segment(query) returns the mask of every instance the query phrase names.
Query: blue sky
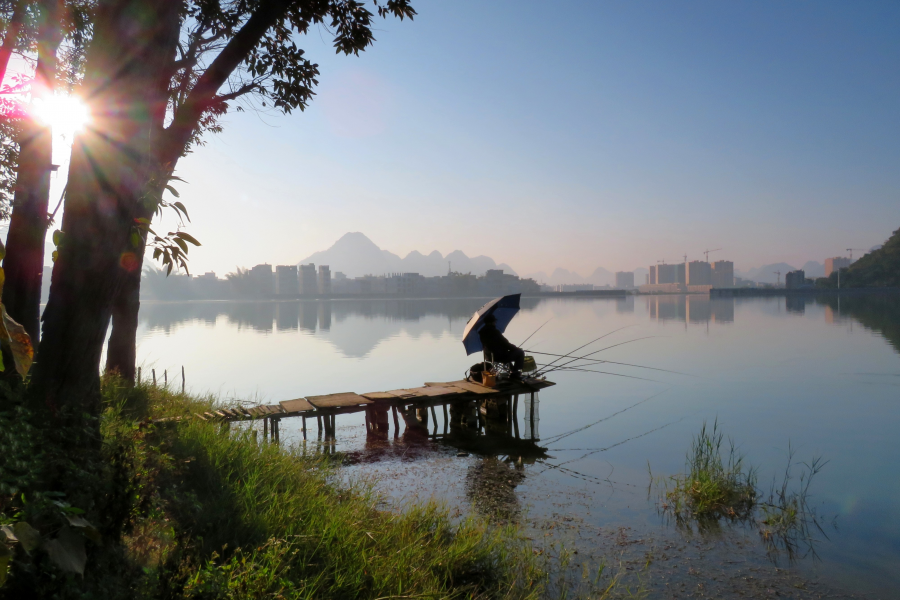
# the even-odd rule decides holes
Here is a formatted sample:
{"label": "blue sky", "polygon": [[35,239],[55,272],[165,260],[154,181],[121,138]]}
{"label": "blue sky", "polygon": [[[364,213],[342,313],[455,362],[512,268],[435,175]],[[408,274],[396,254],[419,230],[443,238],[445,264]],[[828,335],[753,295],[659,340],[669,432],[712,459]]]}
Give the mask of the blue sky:
{"label": "blue sky", "polygon": [[881,243],[900,223],[900,2],[520,2],[493,0],[489,2],[416,2],[416,21],[379,21],[376,44],[359,57],[334,56],[327,31],[314,31],[300,43],[322,70],[318,94],[308,110],[290,115],[237,113],[227,116],[224,132],[180,163],[179,174],[190,183],[178,186],[194,220],[189,230],[205,244],[192,254],[192,271],[225,271],[262,262],[291,263],[326,247],[347,231],[362,231],[382,247],[404,256],[410,250],[487,254],[523,273],[564,267],[588,274],[600,265],[614,271],[701,255],[705,248],[724,248],[715,257],[734,260],[739,269],[782,260],[797,265]]}

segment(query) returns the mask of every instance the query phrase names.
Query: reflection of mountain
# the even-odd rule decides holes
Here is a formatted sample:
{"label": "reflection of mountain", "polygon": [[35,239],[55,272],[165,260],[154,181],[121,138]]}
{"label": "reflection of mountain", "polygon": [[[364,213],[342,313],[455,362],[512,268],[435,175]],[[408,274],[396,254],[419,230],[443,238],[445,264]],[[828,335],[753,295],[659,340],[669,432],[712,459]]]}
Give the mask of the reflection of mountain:
{"label": "reflection of mountain", "polygon": [[711,298],[706,295],[659,295],[661,296],[647,296],[647,309],[651,319],[661,321],[675,320],[687,323],[698,324],[711,322],[718,323],[732,323],[734,319],[734,298]]}
{"label": "reflection of mountain", "polygon": [[900,353],[900,298],[895,294],[873,294],[857,296],[818,296],[814,299],[817,304],[824,305],[826,309],[826,319],[834,323],[842,318],[850,317],[866,328],[882,335],[896,350]]}
{"label": "reflection of mountain", "polygon": [[493,259],[485,256],[469,257],[458,249],[443,257],[439,251],[434,251],[427,255],[414,251],[402,258],[388,251],[381,249],[363,234],[358,232],[345,234],[327,250],[314,253],[302,260],[301,264],[311,263],[329,265],[332,273],[341,272],[351,278],[366,275],[380,275],[393,272],[414,272],[426,276],[445,275],[450,267],[456,272],[482,275],[489,269],[502,269],[507,273],[516,274],[507,264],[497,265]]}
{"label": "reflection of mountain", "polygon": [[[167,333],[179,325],[191,322],[201,322],[213,326],[221,316],[239,329],[248,329],[262,333],[299,331],[320,335],[347,357],[361,357],[366,355],[382,341],[402,332],[414,338],[424,335],[439,336],[451,331],[461,333],[468,319],[484,303],[484,299],[385,299],[381,300],[331,300],[276,302],[202,302],[180,303],[143,303],[140,313],[141,324],[149,330],[161,330]],[[522,311],[534,310],[540,300],[532,298],[521,299]]]}

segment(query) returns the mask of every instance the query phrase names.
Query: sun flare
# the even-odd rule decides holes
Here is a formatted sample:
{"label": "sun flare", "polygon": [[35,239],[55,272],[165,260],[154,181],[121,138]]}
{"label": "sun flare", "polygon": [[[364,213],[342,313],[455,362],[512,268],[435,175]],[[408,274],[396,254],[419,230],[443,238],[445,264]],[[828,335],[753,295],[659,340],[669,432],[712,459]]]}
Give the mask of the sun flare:
{"label": "sun flare", "polygon": [[48,98],[36,98],[33,103],[33,114],[43,123],[50,126],[56,134],[69,135],[79,132],[90,120],[90,113],[87,106],[77,96],[67,96],[55,95]]}

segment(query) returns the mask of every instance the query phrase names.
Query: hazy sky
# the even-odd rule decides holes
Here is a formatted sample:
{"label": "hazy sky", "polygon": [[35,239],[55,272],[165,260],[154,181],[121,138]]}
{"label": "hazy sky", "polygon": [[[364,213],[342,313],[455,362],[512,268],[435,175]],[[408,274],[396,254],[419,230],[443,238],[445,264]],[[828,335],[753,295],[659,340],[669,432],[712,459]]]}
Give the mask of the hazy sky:
{"label": "hazy sky", "polygon": [[359,57],[334,56],[328,32],[316,29],[300,43],[322,70],[317,96],[308,110],[291,115],[234,113],[226,118],[225,131],[179,164],[179,174],[190,183],[177,185],[194,221],[189,230],[205,245],[191,252],[192,272],[225,271],[262,262],[291,263],[328,246],[347,231],[362,231],[380,246],[402,256],[412,250],[486,254],[522,273],[564,267],[588,274],[599,265],[614,271],[702,256],[704,248],[724,248],[712,257],[732,260],[743,269],[781,260],[797,265],[881,243],[900,222],[900,2],[852,2],[630,2],[418,1],[416,21],[377,21],[376,44]]}

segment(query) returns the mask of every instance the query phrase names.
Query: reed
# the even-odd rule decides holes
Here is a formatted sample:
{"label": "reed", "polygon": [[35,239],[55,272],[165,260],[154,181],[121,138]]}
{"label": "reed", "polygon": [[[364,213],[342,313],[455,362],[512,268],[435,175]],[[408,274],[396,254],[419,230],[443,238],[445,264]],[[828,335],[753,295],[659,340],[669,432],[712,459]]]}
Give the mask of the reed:
{"label": "reed", "polygon": [[724,436],[715,420],[711,430],[704,421],[700,431],[694,438],[687,456],[686,473],[670,477],[666,484],[664,509],[673,514],[680,523],[694,520],[701,523],[716,521],[722,518],[744,520],[751,517],[759,495],[756,489],[756,470],[745,465],[744,457],[736,451],[733,441],[729,439],[727,452],[723,451]]}

